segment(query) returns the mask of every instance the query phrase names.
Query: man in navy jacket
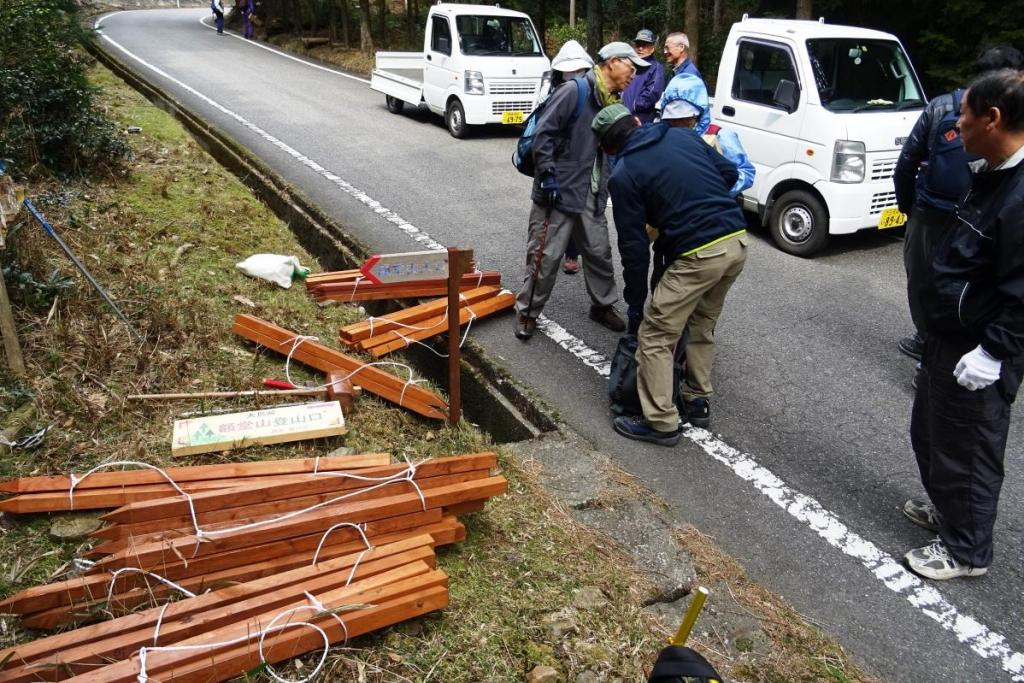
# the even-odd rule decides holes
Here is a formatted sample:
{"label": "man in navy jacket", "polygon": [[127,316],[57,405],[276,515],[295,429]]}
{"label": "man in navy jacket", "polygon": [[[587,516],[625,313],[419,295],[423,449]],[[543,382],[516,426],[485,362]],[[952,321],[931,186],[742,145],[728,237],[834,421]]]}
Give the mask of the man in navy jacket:
{"label": "man in navy jacket", "polygon": [[[709,427],[710,375],[714,352],[714,330],[728,291],[742,270],[746,259],[745,217],[729,191],[738,178],[737,168],[706,143],[692,128],[676,125],[672,121],[694,123],[700,112],[682,100],[666,108],[661,122],[642,127],[623,105],[605,106],[592,123],[606,153],[619,155],[609,181],[621,260],[630,331],[638,334],[637,366],[639,396],[644,415],[616,417],[614,428],[625,437],[669,446],[679,442],[680,416],[673,401],[673,348],[687,325],[690,331],[683,398],[686,402],[686,420],[695,426]],[[652,240],[656,260],[666,263],[649,302],[647,279],[650,268]]]}
{"label": "man in navy jacket", "polygon": [[653,31],[646,29],[641,29],[634,40],[634,48],[639,56],[651,64],[647,67],[639,68],[636,75],[622,95],[623,103],[642,123],[651,123],[655,117],[655,108],[662,96],[666,84],[664,66],[653,57],[657,39]]}

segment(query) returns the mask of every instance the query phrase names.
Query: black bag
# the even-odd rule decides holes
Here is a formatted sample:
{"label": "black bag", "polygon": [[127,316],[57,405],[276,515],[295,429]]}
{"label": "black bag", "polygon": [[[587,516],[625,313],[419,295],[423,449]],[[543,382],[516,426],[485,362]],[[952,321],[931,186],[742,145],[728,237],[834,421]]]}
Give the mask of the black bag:
{"label": "black bag", "polygon": [[724,683],[722,678],[703,656],[689,648],[678,646],[670,646],[663,649],[659,654],[651,674],[648,679],[648,683],[677,683],[681,681],[697,683],[710,683],[714,681]]}
{"label": "black bag", "polygon": [[[640,403],[637,385],[637,368],[635,356],[638,345],[637,335],[625,334],[620,339],[612,359],[608,387],[611,410],[617,416],[624,415],[641,416],[643,412]],[[688,334],[685,329],[676,347],[673,362],[673,401],[679,411],[681,417],[685,417],[685,407],[680,389],[685,373],[685,351]]]}

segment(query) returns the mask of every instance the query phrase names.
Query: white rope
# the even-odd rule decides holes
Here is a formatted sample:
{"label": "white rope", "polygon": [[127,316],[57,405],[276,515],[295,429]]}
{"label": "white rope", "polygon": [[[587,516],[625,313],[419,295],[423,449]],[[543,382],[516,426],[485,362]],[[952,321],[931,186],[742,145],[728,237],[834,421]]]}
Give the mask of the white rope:
{"label": "white rope", "polygon": [[360,282],[364,279],[364,275],[358,275],[354,281],[353,280],[352,290],[349,303],[353,303],[355,299],[355,295]]}
{"label": "white rope", "polygon": [[[394,333],[404,341],[406,348],[414,343],[422,346],[441,358],[448,358],[449,354],[440,352],[435,349],[431,345],[419,340],[407,337],[396,330]],[[473,310],[467,305],[466,310],[470,313],[465,332],[463,333],[459,343],[459,348],[462,348],[467,338],[473,322],[478,317]]]}
{"label": "white rope", "polygon": [[115,570],[112,574],[109,584],[106,602],[109,606],[113,599],[113,594],[116,582],[119,576],[124,573],[137,573],[154,579],[162,583],[172,589],[180,592],[190,598],[196,597],[196,594],[173,582],[157,574],[135,567],[126,567]]}

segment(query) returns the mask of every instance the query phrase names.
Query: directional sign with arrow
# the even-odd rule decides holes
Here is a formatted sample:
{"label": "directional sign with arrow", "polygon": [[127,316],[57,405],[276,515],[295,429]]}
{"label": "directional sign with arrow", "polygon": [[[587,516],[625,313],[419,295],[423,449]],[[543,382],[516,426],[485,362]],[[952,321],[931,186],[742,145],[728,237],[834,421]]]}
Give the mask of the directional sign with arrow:
{"label": "directional sign with arrow", "polygon": [[448,251],[421,251],[415,252],[375,255],[366,260],[360,268],[360,273],[374,284],[396,283],[418,280],[448,278]]}

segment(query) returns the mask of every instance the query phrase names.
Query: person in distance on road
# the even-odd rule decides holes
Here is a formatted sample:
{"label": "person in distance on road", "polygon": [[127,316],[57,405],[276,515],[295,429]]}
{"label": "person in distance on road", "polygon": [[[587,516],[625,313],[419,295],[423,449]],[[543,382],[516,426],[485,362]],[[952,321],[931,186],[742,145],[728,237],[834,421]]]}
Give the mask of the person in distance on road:
{"label": "person in distance on road", "polygon": [[[935,245],[941,243],[947,231],[955,222],[953,215],[954,204],[967,192],[970,181],[968,163],[974,159],[964,149],[956,123],[959,114],[963,88],[933,98],[922,113],[903,146],[893,173],[898,209],[909,216],[904,243],[904,263],[907,276],[908,301],[915,333],[898,341],[900,352],[917,360],[921,358],[924,323],[920,300],[922,283]],[[1003,68],[1021,68],[1024,63],[1024,55],[1014,47],[995,47],[984,50],[974,64],[975,76]]]}
{"label": "person in distance on road", "polygon": [[[606,106],[592,122],[606,153],[618,155],[609,183],[622,265],[629,331],[637,334],[637,385],[643,415],[616,417],[612,427],[625,437],[669,446],[679,442],[681,422],[709,427],[710,372],[713,361],[713,332],[728,292],[744,267],[746,256],[746,219],[730,192],[738,177],[737,167],[708,145],[692,128],[701,111],[683,99],[666,106],[661,122],[644,126],[621,105]],[[688,325],[691,333],[683,394],[687,413],[682,421],[673,400],[673,348]],[[667,264],[656,281],[649,303],[647,299],[652,239],[655,259]]]}
{"label": "person in distance on road", "polygon": [[921,301],[926,335],[910,426],[912,445],[929,502],[907,500],[902,511],[915,523],[939,534],[931,544],[906,553],[906,566],[921,576],[939,580],[986,574],[993,558],[993,531],[1004,473],[1004,457],[1011,407],[1024,375],[1024,72],[1014,68],[987,73],[973,81],[961,100],[958,126],[965,150],[980,158],[971,164],[970,190],[954,209],[957,222],[943,242],[937,246],[925,277]]}
{"label": "person in distance on road", "polygon": [[210,7],[215,16],[216,33],[219,35],[224,35],[224,9],[222,0],[211,0]]}
{"label": "person in distance on road", "polygon": [[584,276],[591,302],[589,317],[612,331],[622,332],[626,324],[613,307],[618,298],[606,217],[608,161],[600,152],[590,121],[602,107],[619,101],[619,95],[634,77],[637,67],[648,66],[627,43],[613,42],[601,48],[598,63],[583,79],[586,100],[577,116],[578,87],[561,87],[553,92],[537,123],[534,140],[535,170],[527,247],[526,271],[516,302],[515,335],[523,341],[533,336],[539,315],[551,294],[570,235],[585,257]]}

